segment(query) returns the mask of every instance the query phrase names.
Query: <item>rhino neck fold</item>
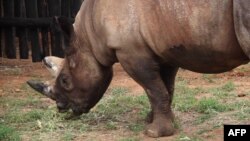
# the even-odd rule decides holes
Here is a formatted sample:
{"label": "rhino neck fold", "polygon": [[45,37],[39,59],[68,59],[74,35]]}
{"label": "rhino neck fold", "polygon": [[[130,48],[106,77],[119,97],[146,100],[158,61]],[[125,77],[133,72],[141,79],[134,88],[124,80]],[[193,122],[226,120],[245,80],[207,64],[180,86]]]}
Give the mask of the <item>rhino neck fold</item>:
{"label": "rhino neck fold", "polygon": [[91,51],[91,54],[92,52],[94,58],[102,65],[106,67],[109,67],[113,65],[117,60],[114,50],[108,47],[107,46],[105,42],[105,34],[101,31],[98,30],[99,28],[95,26],[101,25],[95,20],[92,19],[96,18],[91,16],[95,15],[93,9],[94,1],[86,1],[81,7],[75,19],[74,27],[74,31],[77,39],[79,48],[83,51]]}

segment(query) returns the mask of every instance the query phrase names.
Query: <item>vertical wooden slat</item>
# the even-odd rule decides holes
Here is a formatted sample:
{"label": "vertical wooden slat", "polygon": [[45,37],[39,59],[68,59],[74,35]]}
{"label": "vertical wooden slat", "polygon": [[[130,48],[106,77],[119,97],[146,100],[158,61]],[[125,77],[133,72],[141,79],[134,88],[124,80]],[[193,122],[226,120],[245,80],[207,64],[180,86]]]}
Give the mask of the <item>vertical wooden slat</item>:
{"label": "vertical wooden slat", "polygon": [[[29,32],[31,40],[32,52],[32,58],[33,62],[38,62],[42,60],[42,55],[40,46],[39,42],[39,38],[38,29],[34,27],[32,27]],[[38,17],[37,0],[25,0],[26,8],[26,14],[28,18],[36,18]]]}
{"label": "vertical wooden slat", "polygon": [[[52,25],[51,30],[51,51],[53,56],[63,57],[64,55],[64,53],[62,47],[62,37],[61,33],[54,28],[53,27]],[[49,9],[49,13],[50,17],[59,16],[61,15],[61,0],[48,0]]]}
{"label": "vertical wooden slat", "polygon": [[83,0],[72,0],[71,3],[71,15],[74,19],[76,15],[80,8],[81,4]]}
{"label": "vertical wooden slat", "polygon": [[[61,4],[62,4],[61,8],[62,14],[61,12],[62,16],[66,17],[71,18],[71,0],[61,0]],[[69,43],[65,43],[67,42],[62,35],[63,45],[62,43],[62,47],[64,50],[67,46],[65,45]]]}
{"label": "vertical wooden slat", "polygon": [[[0,26],[0,57],[3,57],[3,53],[2,40],[2,29]],[[0,0],[0,19],[2,16],[2,12],[3,8],[2,3],[3,0]]]}
{"label": "vertical wooden slat", "polygon": [[[47,27],[43,27],[45,28],[41,28],[42,42],[43,50],[42,54],[44,55],[42,56],[48,56],[50,55],[49,44],[48,29]],[[39,17],[48,17],[48,5],[47,0],[38,0],[38,13]]]}
{"label": "vertical wooden slat", "polygon": [[[17,30],[16,30],[18,34],[19,40],[19,50],[20,58],[23,59],[28,59],[29,57],[29,51],[27,37],[27,29],[22,27],[23,28],[17,28]],[[15,15],[17,16],[15,17],[20,17],[25,18],[26,16],[26,11],[25,0],[15,0],[16,10]]]}
{"label": "vertical wooden slat", "polygon": [[70,11],[71,13],[70,8],[70,3],[71,5],[70,0],[61,0],[61,15],[66,17],[70,17]]}
{"label": "vertical wooden slat", "polygon": [[[16,50],[14,44],[14,34],[13,27],[6,27],[8,28],[4,28],[4,30],[5,36],[4,34],[5,40],[5,53],[8,58],[12,59],[16,58]],[[6,17],[10,18],[14,17],[14,0],[4,0],[3,3],[4,17]]]}

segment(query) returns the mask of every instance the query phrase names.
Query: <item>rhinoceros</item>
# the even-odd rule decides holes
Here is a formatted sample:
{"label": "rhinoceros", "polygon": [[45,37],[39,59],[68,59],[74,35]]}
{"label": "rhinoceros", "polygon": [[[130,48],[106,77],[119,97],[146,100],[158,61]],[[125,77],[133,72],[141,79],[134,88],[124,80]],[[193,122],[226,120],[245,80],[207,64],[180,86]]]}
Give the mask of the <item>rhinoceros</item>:
{"label": "rhinoceros", "polygon": [[138,83],[143,87],[147,94],[151,105],[151,111],[148,115],[148,124],[145,130],[146,134],[151,137],[155,137],[168,136],[174,134],[174,128],[172,123],[174,119],[174,115],[171,106],[174,90],[174,84],[176,75],[178,68],[182,68],[192,71],[202,73],[219,73],[231,70],[238,66],[249,62],[250,52],[250,0],[85,0],[82,5],[77,15],[73,24],[63,17],[56,18],[54,24],[61,32],[67,42],[65,52],[65,59],[62,67],[57,75],[55,84],[51,85],[30,81],[29,84],[37,90],[52,99],[56,101],[57,105],[60,110],[65,110],[72,109],[72,116],[79,116],[84,113],[88,113],[93,106],[100,100],[108,87],[112,78],[112,65],[118,61],[126,72]]}

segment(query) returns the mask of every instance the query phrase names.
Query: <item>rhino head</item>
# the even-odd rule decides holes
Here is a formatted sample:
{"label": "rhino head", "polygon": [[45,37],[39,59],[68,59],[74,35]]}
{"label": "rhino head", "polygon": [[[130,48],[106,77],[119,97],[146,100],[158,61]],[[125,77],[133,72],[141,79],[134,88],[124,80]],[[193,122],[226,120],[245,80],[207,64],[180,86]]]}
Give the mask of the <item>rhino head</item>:
{"label": "rhino head", "polygon": [[83,113],[87,113],[100,100],[109,85],[113,75],[112,67],[107,67],[100,64],[96,59],[94,55],[90,50],[82,37],[75,34],[74,27],[69,21],[64,18],[55,18],[54,21],[55,26],[59,29],[64,36],[66,42],[68,40],[67,46],[65,49],[65,56],[64,60],[58,61],[63,65],[54,65],[57,64],[54,58],[45,58],[44,62],[49,69],[55,77],[55,83],[49,84],[32,80],[27,82],[31,87],[40,93],[55,101],[57,105],[59,112],[63,112],[68,111],[70,108],[73,112],[71,117],[79,116]]}

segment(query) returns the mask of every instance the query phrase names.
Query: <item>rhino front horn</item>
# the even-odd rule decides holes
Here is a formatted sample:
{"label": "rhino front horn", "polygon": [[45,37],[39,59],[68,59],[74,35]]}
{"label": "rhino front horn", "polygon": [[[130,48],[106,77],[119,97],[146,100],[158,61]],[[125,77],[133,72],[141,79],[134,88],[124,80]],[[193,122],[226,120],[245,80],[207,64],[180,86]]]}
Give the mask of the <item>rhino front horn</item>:
{"label": "rhino front horn", "polygon": [[27,84],[32,88],[38,92],[54,100],[54,98],[52,94],[51,89],[52,89],[51,86],[47,86],[49,85],[42,83],[44,82],[40,82],[36,80],[30,80],[26,82],[28,83]]}

